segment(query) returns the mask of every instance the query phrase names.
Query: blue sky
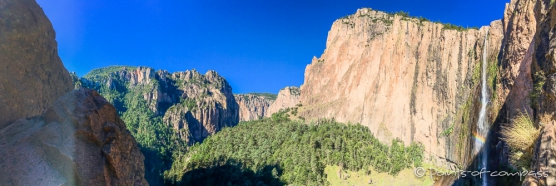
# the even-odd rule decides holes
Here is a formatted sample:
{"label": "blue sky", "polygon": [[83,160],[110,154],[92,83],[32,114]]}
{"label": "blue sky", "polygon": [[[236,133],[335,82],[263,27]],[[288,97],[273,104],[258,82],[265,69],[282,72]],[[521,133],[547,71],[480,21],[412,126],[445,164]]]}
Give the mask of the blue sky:
{"label": "blue sky", "polygon": [[313,56],[320,56],[324,50],[327,34],[334,20],[343,16],[355,13],[358,8],[365,7],[391,12],[403,10],[413,16],[422,16],[434,21],[438,21],[465,26],[477,26],[488,25],[492,20],[501,19],[505,5],[509,0],[475,0],[461,1],[429,0],[425,1],[405,0],[390,1],[378,0],[355,1],[341,0],[328,1],[286,0],[281,1],[215,0],[193,1],[189,0],[173,1],[149,0],[140,1],[134,0],[37,0],[53,24],[57,37],[59,54],[68,71],[75,71],[80,77],[93,69],[113,65],[149,66],[158,69],[165,69],[171,72],[195,69],[203,73],[209,70],[215,70],[229,81],[234,93],[263,92],[276,93],[285,86],[298,86],[302,84],[306,65],[310,63]]}

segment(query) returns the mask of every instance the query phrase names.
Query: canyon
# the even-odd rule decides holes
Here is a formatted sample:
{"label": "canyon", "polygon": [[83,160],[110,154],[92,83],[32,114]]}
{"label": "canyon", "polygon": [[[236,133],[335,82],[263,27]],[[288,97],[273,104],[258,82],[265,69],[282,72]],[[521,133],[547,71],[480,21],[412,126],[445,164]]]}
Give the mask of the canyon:
{"label": "canyon", "polygon": [[[68,72],[58,56],[54,30],[40,7],[32,0],[0,0],[0,114],[0,138],[1,158],[0,182],[18,185],[43,185],[47,184],[86,185],[167,185],[162,176],[173,163],[173,159],[218,132],[235,126],[242,121],[259,120],[290,108],[295,108],[294,119],[319,124],[325,119],[346,123],[357,123],[367,127],[372,135],[384,143],[391,144],[398,139],[406,145],[422,144],[424,148],[424,162],[449,170],[476,170],[478,163],[490,170],[508,166],[508,148],[499,129],[523,113],[529,114],[542,132],[536,140],[531,170],[547,171],[549,176],[543,178],[527,176],[523,185],[556,185],[556,161],[553,144],[556,136],[556,47],[553,33],[556,26],[556,8],[550,0],[512,0],[507,4],[502,18],[480,28],[466,28],[435,22],[401,13],[387,13],[367,8],[358,9],[354,14],[336,20],[329,31],[325,49],[321,56],[313,58],[306,68],[303,84],[299,87],[289,86],[279,91],[277,95],[253,93],[234,95],[228,81],[211,69],[204,74],[194,70],[171,72],[146,67],[112,66],[93,70],[83,77]],[[441,180],[440,184],[474,184],[477,180]],[[489,130],[479,134],[482,108]],[[490,179],[482,185],[495,185],[506,180]],[[480,153],[489,159],[485,162],[478,162]],[[478,147],[477,139],[485,142]]]}

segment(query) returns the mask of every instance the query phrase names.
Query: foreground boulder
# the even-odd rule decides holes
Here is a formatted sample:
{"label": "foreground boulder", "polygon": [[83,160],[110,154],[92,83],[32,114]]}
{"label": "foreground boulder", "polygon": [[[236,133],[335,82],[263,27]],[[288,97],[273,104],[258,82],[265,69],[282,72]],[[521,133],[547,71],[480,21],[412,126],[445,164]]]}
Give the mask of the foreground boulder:
{"label": "foreground boulder", "polygon": [[50,22],[39,5],[33,0],[0,0],[0,114],[0,129],[6,126],[21,118],[39,115],[59,98],[72,90],[72,83],[70,75],[63,65],[57,53],[57,44],[55,38],[55,33]]}
{"label": "foreground boulder", "polygon": [[127,130],[124,123],[118,116],[115,108],[96,92],[91,90],[82,88],[66,94],[45,111],[42,115],[17,121],[0,130],[0,168],[0,183],[8,185],[148,185],[144,178],[144,158],[140,151],[135,140]]}

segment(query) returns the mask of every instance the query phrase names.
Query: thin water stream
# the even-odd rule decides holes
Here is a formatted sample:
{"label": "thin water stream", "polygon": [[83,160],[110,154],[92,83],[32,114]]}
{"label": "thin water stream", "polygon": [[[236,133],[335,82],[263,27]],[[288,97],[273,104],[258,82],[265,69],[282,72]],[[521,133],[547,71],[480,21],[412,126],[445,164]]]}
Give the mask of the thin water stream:
{"label": "thin water stream", "polygon": [[[477,125],[478,125],[477,130],[475,135],[477,140],[475,140],[474,150],[477,155],[478,159],[478,168],[479,170],[483,169],[487,169],[488,155],[488,149],[486,149],[488,145],[485,146],[487,136],[489,131],[489,127],[487,119],[487,105],[489,101],[487,85],[487,64],[488,66],[487,59],[487,49],[488,35],[489,31],[487,30],[485,35],[483,57],[482,65],[481,100],[481,108]],[[488,175],[481,175],[481,185],[486,186],[488,185]]]}

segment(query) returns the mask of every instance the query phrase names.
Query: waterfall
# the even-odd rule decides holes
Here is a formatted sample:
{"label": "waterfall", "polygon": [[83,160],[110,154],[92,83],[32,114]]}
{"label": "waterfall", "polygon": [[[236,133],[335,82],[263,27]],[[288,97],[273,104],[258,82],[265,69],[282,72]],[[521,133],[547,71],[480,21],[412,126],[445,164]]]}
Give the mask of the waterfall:
{"label": "waterfall", "polygon": [[[489,101],[487,85],[487,72],[486,74],[488,64],[487,59],[488,54],[487,51],[487,38],[489,32],[487,28],[484,42],[484,46],[482,66],[481,94],[481,108],[477,125],[478,125],[477,130],[475,134],[475,144],[474,146],[475,154],[477,154],[478,160],[478,170],[487,169],[488,155],[488,150],[486,149],[488,145],[485,146],[487,136],[489,131],[489,127],[487,119],[487,105]],[[482,175],[481,178],[482,185],[484,186],[488,185],[487,178],[488,180],[488,175]],[[484,149],[482,149],[484,145]]]}

